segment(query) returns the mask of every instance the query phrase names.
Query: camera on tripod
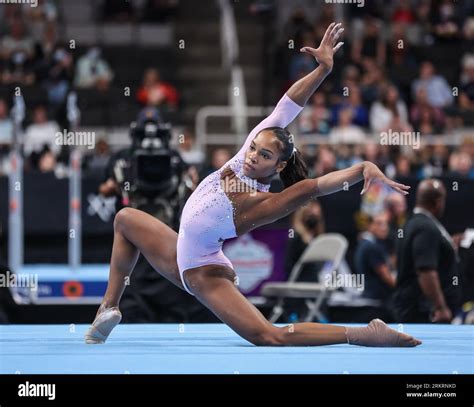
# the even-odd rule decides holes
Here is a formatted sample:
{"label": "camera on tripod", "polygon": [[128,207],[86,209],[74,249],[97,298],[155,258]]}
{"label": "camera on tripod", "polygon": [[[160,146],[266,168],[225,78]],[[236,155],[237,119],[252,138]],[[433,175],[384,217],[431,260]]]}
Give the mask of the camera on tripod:
{"label": "camera on tripod", "polygon": [[184,180],[185,165],[179,153],[170,147],[171,135],[171,124],[163,123],[159,111],[154,108],[145,108],[139,115],[137,121],[132,123],[130,127],[130,133],[132,144],[125,157],[117,161],[114,167],[114,176],[120,186],[123,199],[128,205],[144,211],[161,220],[171,226],[176,226],[184,203],[187,190]]}
{"label": "camera on tripod", "polygon": [[178,153],[170,148],[171,132],[171,125],[168,123],[162,123],[158,110],[152,108],[148,108],[141,112],[138,118],[137,122],[132,123],[131,128],[132,147],[130,167],[132,184],[131,193],[141,195],[145,197],[152,198],[158,196],[167,197],[175,194],[181,180],[183,168],[183,163]]}

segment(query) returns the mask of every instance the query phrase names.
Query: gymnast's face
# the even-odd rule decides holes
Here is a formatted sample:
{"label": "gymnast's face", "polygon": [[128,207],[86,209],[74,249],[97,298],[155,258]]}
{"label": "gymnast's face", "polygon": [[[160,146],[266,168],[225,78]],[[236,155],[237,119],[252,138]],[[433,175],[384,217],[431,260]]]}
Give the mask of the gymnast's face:
{"label": "gymnast's face", "polygon": [[263,179],[274,176],[274,175],[282,170],[286,165],[286,161],[280,161],[281,147],[281,143],[273,133],[272,131],[262,131],[253,139],[245,154],[245,162],[243,168],[244,175],[254,179]]}

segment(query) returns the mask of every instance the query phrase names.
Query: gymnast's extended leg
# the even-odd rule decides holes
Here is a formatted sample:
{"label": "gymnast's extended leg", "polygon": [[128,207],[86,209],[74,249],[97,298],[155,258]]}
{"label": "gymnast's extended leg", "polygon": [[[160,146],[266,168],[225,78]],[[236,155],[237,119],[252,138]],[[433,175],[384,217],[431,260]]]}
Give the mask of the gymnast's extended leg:
{"label": "gymnast's extended leg", "polygon": [[348,327],[315,323],[297,323],[282,327],[277,327],[267,321],[257,308],[250,303],[238,289],[235,283],[235,274],[228,266],[210,265],[185,271],[184,276],[186,283],[195,296],[205,305],[220,319],[246,340],[256,345],[265,346],[314,346],[347,343],[366,346],[384,346],[411,347],[419,345],[420,341],[406,334],[398,332],[388,327],[382,320],[374,319],[367,327]]}

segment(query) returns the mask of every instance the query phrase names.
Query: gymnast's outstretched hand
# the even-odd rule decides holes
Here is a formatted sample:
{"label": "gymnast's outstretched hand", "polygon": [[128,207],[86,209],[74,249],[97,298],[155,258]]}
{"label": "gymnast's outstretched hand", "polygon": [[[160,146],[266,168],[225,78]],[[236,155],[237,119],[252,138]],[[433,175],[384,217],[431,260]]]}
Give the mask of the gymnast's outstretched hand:
{"label": "gymnast's outstretched hand", "polygon": [[366,192],[369,188],[373,181],[381,181],[404,195],[408,195],[408,190],[411,187],[394,181],[385,176],[381,170],[374,164],[370,162],[366,161],[364,164],[363,174],[364,180],[364,185],[362,190],[361,195]]}
{"label": "gymnast's outstretched hand", "polygon": [[324,67],[328,70],[331,71],[333,67],[333,56],[337,51],[343,44],[343,42],[337,42],[340,36],[344,30],[344,28],[341,28],[342,23],[337,24],[333,22],[328,27],[318,48],[317,49],[309,47],[303,47],[300,51],[314,56],[319,64]]}

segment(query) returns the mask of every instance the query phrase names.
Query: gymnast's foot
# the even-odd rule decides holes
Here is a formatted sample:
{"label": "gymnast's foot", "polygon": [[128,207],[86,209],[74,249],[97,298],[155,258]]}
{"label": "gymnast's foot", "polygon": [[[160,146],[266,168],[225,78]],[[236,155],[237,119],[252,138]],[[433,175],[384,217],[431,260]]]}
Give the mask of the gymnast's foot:
{"label": "gymnast's foot", "polygon": [[394,330],[389,327],[380,319],[374,319],[365,327],[346,327],[346,335],[348,343],[354,345],[377,347],[414,347],[420,345],[421,341],[407,334]]}
{"label": "gymnast's foot", "polygon": [[121,320],[122,316],[120,311],[118,307],[114,307],[106,308],[103,303],[99,308],[96,317],[94,321],[87,331],[84,337],[86,344],[103,344],[106,340],[115,326],[119,324]]}

